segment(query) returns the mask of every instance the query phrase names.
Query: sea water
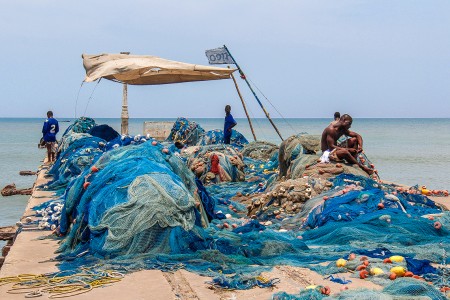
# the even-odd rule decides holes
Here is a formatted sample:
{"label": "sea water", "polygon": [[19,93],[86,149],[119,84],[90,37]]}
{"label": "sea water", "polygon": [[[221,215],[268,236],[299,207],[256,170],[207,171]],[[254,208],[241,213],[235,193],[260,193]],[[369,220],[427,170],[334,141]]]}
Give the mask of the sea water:
{"label": "sea water", "polygon": [[[362,135],[364,142],[364,149],[367,156],[375,165],[382,180],[391,181],[411,186],[416,184],[424,185],[432,189],[450,189],[450,119],[354,119],[352,130]],[[25,170],[36,171],[46,155],[46,149],[38,149],[37,145],[42,135],[41,132],[44,119],[0,119],[0,188],[14,182],[18,188],[28,188],[32,186],[36,176],[20,176],[18,171]],[[331,119],[273,119],[283,138],[302,132],[320,135],[325,127],[330,123]],[[13,225],[21,217],[30,196],[17,196],[0,197],[0,226]],[[279,144],[281,140],[267,119],[253,119],[253,126],[258,140],[265,140]],[[144,121],[172,121],[176,119],[129,119],[129,131],[131,135],[142,134]],[[189,119],[198,123],[206,130],[217,129],[223,129],[223,119]],[[234,128],[241,132],[249,141],[253,139],[247,119],[237,119],[238,125]],[[96,119],[97,124],[108,124],[120,133],[120,119]],[[72,120],[60,118],[60,128],[59,139]]]}

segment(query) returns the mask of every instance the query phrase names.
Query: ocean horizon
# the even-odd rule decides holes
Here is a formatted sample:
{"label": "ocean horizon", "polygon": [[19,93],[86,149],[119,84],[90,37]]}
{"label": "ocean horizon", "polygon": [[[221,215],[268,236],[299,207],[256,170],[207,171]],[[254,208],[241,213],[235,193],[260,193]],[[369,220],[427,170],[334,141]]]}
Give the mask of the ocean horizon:
{"label": "ocean horizon", "polygon": [[[363,136],[365,153],[374,164],[382,180],[408,185],[425,185],[431,189],[450,189],[450,160],[448,156],[450,149],[450,118],[355,118],[351,129]],[[27,188],[32,186],[35,180],[35,176],[20,176],[18,171],[27,170],[36,171],[42,162],[45,155],[45,150],[36,148],[41,135],[41,131],[44,118],[0,118],[0,165],[2,169],[0,176],[0,189],[8,184],[15,183],[18,188]],[[320,135],[325,127],[330,123],[331,118],[289,118],[283,119],[275,118],[273,119],[284,139],[292,135],[304,132],[311,134]],[[17,196],[1,197],[0,214],[0,226],[13,225],[23,213],[29,196]],[[257,139],[279,144],[281,140],[267,119],[252,119]],[[129,123],[129,131],[131,135],[142,134],[144,121],[175,121],[177,118],[130,118]],[[188,118],[196,122],[206,130],[223,129],[223,118]],[[238,125],[234,128],[242,133],[249,141],[253,140],[247,119],[241,118],[236,118]],[[120,118],[94,118],[97,124],[108,124],[120,133]],[[58,117],[60,124],[58,139],[74,119],[72,118]]]}

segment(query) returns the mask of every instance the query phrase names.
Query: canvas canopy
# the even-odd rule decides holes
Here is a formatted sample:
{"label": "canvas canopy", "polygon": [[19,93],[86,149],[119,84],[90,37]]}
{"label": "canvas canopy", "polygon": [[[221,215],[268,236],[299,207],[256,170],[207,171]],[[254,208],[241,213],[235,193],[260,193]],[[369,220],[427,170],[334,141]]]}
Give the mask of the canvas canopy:
{"label": "canvas canopy", "polygon": [[133,85],[151,85],[211,80],[226,79],[230,78],[230,74],[236,70],[234,69],[222,68],[192,64],[168,60],[154,56],[129,55],[123,54],[104,54],[94,55],[82,54],[83,62],[86,73],[85,82],[91,82],[103,78]]}

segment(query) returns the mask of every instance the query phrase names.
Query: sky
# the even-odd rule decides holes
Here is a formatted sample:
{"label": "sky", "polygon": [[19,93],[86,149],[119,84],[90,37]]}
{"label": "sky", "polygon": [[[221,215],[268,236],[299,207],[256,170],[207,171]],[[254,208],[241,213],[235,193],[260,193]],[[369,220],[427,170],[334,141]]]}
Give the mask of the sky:
{"label": "sky", "polygon": [[[442,0],[374,0],[368,1],[346,0],[283,0],[248,0],[232,1],[180,0],[104,1],[2,0],[0,12],[0,81],[0,117],[45,117],[47,110],[53,110],[56,117],[120,117],[123,85],[105,80],[95,83],[82,83],[85,73],[82,63],[81,54],[117,53],[127,51],[137,55],[156,55],[167,59],[199,64],[208,64],[204,51],[226,45],[253,84],[264,94],[259,96],[272,118],[331,118],[334,112],[348,113],[357,118],[450,118],[450,2]],[[223,117],[225,104],[231,104],[234,117],[246,117],[232,80],[213,81],[154,86],[128,86],[129,118]],[[243,81],[238,78],[238,83],[252,117],[264,117],[262,111]]]}

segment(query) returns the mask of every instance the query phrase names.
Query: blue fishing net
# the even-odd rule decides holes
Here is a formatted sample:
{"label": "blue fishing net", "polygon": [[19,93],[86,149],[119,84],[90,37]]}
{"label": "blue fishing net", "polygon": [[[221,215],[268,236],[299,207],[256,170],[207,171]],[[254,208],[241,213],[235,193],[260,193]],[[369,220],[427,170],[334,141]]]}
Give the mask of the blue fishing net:
{"label": "blue fishing net", "polygon": [[[223,131],[219,129],[215,129],[215,130],[208,131],[204,133],[204,134],[201,138],[197,143],[197,145],[203,145],[201,146],[207,145],[222,144],[224,141],[224,136]],[[230,140],[230,144],[236,147],[242,148],[244,145],[248,144],[248,140],[239,132],[233,129],[232,128],[232,132]]]}
{"label": "blue fishing net", "polygon": [[[271,286],[277,282],[272,280],[262,280],[258,275],[276,265],[307,267],[324,275],[346,272],[348,268],[336,267],[335,260],[366,249],[374,264],[381,263],[378,249],[384,249],[384,255],[393,254],[406,256],[405,266],[439,285],[439,278],[447,278],[445,267],[429,268],[430,262],[435,264],[448,263],[443,253],[450,250],[450,214],[424,196],[398,192],[393,186],[381,184],[368,178],[345,174],[328,181],[322,178],[309,177],[277,181],[278,173],[275,150],[265,157],[244,157],[234,147],[219,145],[200,146],[184,149],[179,155],[170,142],[162,143],[140,136],[122,136],[108,141],[84,133],[69,131],[65,137],[65,149],[50,172],[54,177],[51,187],[65,187],[60,199],[62,205],[59,232],[65,235],[59,249],[60,268],[64,270],[89,265],[100,265],[127,271],[146,269],[174,270],[181,268],[212,277],[211,285],[231,288],[244,289],[256,286]],[[313,155],[302,153],[306,146],[298,142],[279,150],[291,156]],[[214,173],[214,180],[221,168],[230,179],[217,182],[204,180],[208,173]],[[399,281],[399,286],[408,285],[419,295],[421,287],[409,281]],[[315,291],[307,291],[294,297],[319,296]],[[194,166],[200,161],[203,165],[203,171]],[[212,154],[218,157],[213,167]],[[399,293],[408,294],[402,288]],[[304,299],[300,298],[276,298],[281,299]],[[283,294],[276,297],[291,297]]]}
{"label": "blue fishing net", "polygon": [[205,132],[203,128],[198,124],[185,118],[179,117],[175,122],[173,126],[169,135],[166,140],[172,142],[179,141],[186,145],[190,146],[197,145],[201,139]]}

